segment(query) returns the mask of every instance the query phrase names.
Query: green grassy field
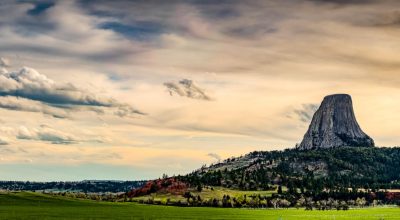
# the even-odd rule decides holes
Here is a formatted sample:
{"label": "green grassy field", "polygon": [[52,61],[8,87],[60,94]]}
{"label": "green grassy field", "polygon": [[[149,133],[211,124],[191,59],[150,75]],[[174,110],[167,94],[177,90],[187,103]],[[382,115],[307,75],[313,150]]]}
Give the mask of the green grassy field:
{"label": "green grassy field", "polygon": [[[272,194],[277,192],[277,190],[263,191],[244,191],[236,190],[220,187],[213,187],[212,191],[211,188],[205,188],[200,192],[198,192],[195,188],[187,190],[190,192],[195,196],[200,195],[202,199],[211,199],[213,198],[222,199],[224,195],[229,195],[233,197],[243,196],[245,195],[249,196],[254,195],[258,195],[270,197]],[[185,199],[182,195],[176,195],[169,193],[152,193],[152,194],[144,196],[138,197],[133,198],[133,201],[145,200],[149,198],[153,198],[156,201],[160,201],[165,198],[168,198],[172,200],[170,201],[186,201],[186,197]],[[285,192],[286,188],[284,188]]]}
{"label": "green grassy field", "polygon": [[379,220],[388,219],[400,219],[400,208],[392,207],[384,207],[352,210],[346,211],[308,211],[292,209],[284,210],[260,209],[255,210],[247,209],[202,208],[189,207],[185,208],[162,206],[144,205],[133,203],[120,203],[98,202],[86,200],[66,199],[68,198],[51,196],[35,193],[21,192],[19,193],[0,193],[0,219],[274,219],[278,220],[311,219],[349,219],[353,220],[362,219],[375,219]]}

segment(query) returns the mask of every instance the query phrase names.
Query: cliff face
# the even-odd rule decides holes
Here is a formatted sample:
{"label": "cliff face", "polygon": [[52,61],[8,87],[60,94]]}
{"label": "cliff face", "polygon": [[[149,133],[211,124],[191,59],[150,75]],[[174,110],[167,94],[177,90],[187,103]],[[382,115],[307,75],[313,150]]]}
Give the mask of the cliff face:
{"label": "cliff face", "polygon": [[345,94],[337,94],[331,95],[325,97],[320,107],[314,115],[311,123],[298,149],[305,149],[328,148],[346,146],[359,146],[370,147],[374,146],[374,140],[371,138],[362,131],[356,120],[353,109],[351,96]]}

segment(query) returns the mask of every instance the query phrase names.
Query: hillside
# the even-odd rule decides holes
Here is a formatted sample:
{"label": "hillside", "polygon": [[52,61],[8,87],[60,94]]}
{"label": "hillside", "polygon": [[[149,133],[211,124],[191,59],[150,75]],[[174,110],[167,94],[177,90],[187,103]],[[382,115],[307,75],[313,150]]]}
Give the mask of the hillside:
{"label": "hillside", "polygon": [[280,185],[287,186],[289,190],[296,190],[312,192],[320,192],[327,189],[336,190],[342,190],[350,188],[383,189],[400,188],[400,148],[376,148],[354,147],[338,147],[340,148],[309,150],[305,151],[294,149],[289,149],[282,151],[256,151],[241,157],[231,158],[217,164],[207,167],[203,167],[181,178],[193,185],[202,185],[221,186],[229,188],[234,188],[246,190],[268,189],[273,185]]}
{"label": "hillside", "polygon": [[400,204],[400,182],[400,148],[350,147],[340,147],[336,148],[309,150],[289,149],[281,151],[262,152],[258,151],[236,158],[230,158],[220,163],[209,166],[205,166],[187,175],[149,181],[144,187],[130,191],[126,195],[141,203],[184,206],[242,207],[264,208],[291,207],[302,207],[321,210],[330,209],[346,210],[350,207],[358,207],[395,204]]}
{"label": "hillside", "polygon": [[286,186],[290,194],[307,192],[315,195],[324,192],[335,191],[348,192],[350,188],[357,189],[362,188],[373,191],[391,188],[400,188],[400,148],[375,148],[373,139],[363,132],[356,119],[351,96],[347,94],[333,94],[325,97],[318,109],[314,114],[309,127],[300,145],[294,149],[289,149],[282,151],[256,151],[240,157],[227,159],[221,163],[201,168],[181,178],[182,181],[199,186],[204,185],[219,186],[244,190],[266,190],[275,185]]}

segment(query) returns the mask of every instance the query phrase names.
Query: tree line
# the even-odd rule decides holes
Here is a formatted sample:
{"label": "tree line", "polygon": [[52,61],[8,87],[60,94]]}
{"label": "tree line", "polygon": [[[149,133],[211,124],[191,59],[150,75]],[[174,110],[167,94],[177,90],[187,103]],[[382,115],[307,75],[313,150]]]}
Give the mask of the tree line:
{"label": "tree line", "polygon": [[62,182],[64,181],[54,182],[42,182],[20,181],[0,181],[0,189],[4,190],[15,191],[44,191],[42,190],[51,191],[77,191],[87,193],[92,193],[111,192],[115,193],[120,192],[125,192],[137,188],[141,187],[148,181],[111,181],[89,180],[84,181],[70,181]]}

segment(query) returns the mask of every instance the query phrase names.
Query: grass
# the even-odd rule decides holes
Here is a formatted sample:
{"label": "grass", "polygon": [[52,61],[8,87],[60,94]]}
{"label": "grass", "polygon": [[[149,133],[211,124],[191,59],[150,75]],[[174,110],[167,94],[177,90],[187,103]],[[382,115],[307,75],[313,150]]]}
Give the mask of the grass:
{"label": "grass", "polygon": [[[196,196],[199,195],[203,199],[214,199],[212,198],[222,199],[224,195],[229,195],[232,197],[237,197],[246,195],[249,196],[254,195],[258,195],[270,197],[274,192],[275,194],[277,190],[271,191],[244,191],[236,190],[220,187],[213,187],[212,191],[210,186],[209,188],[205,188],[200,192],[198,192],[195,188],[191,189],[189,189],[190,192]],[[133,201],[145,200],[149,198],[153,198],[155,201],[164,199],[168,198],[172,201],[186,201],[186,197],[185,199],[182,195],[176,195],[169,193],[152,193],[152,194],[144,196],[138,197],[133,198]]]}
{"label": "grass", "polygon": [[318,220],[349,219],[353,220],[370,219],[382,220],[395,219],[400,219],[400,208],[392,207],[383,207],[351,210],[347,211],[308,211],[292,209],[279,210],[267,209],[237,209],[209,208],[189,207],[185,208],[162,206],[145,205],[134,203],[121,203],[99,202],[86,200],[70,199],[62,197],[45,195],[37,193],[22,192],[16,193],[0,193],[0,219],[95,219],[264,219],[287,220],[303,219]]}

